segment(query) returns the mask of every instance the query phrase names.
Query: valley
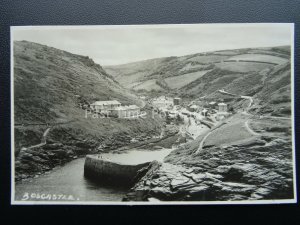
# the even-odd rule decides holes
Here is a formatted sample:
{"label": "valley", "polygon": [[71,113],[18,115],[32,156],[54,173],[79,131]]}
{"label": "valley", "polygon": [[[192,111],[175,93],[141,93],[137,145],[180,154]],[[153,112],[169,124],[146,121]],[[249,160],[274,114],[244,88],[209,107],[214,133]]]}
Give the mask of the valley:
{"label": "valley", "polygon": [[[71,161],[78,160],[74,168],[82,167],[81,158],[87,155],[99,155],[112,154],[112,158],[118,158],[118,154],[127,154],[133,157],[149,152],[169,150],[167,156],[159,160],[149,157],[152,161],[149,166],[138,173],[136,178],[137,182],[128,190],[115,190],[118,197],[97,195],[97,200],[150,201],[224,201],[286,199],[293,198],[293,174],[291,88],[291,55],[290,46],[238,49],[200,53],[182,56],[151,59],[127,64],[112,66],[101,66],[88,57],[77,55],[47,46],[25,41],[19,41],[14,43],[14,79],[15,179],[20,187],[25,190],[27,181],[43,182],[60,167],[69,174],[71,170],[68,166]],[[85,182],[78,178],[83,185],[78,190],[79,195],[83,195]],[[134,156],[129,151],[139,151]],[[111,190],[103,189],[106,194]],[[85,199],[92,200],[89,195]]]}

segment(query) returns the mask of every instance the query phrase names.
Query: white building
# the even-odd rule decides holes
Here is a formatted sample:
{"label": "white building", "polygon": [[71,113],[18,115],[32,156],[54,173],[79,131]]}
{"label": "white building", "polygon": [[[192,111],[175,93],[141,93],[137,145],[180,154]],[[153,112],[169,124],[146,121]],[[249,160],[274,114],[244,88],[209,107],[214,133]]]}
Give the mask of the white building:
{"label": "white building", "polygon": [[116,100],[113,100],[109,101],[97,101],[90,105],[92,109],[93,109],[97,112],[106,111],[114,110],[116,108],[121,106],[121,103]]}
{"label": "white building", "polygon": [[218,106],[218,111],[216,115],[216,119],[219,120],[221,120],[227,117],[228,117],[229,113],[227,111],[227,104],[223,103],[219,103]]}
{"label": "white building", "polygon": [[218,106],[218,112],[227,112],[227,104],[223,103],[219,103]]}
{"label": "white building", "polygon": [[164,97],[166,96],[162,96],[158,98],[157,98],[152,101],[152,105],[157,108],[166,108],[171,107],[175,104],[174,103],[172,98]]}

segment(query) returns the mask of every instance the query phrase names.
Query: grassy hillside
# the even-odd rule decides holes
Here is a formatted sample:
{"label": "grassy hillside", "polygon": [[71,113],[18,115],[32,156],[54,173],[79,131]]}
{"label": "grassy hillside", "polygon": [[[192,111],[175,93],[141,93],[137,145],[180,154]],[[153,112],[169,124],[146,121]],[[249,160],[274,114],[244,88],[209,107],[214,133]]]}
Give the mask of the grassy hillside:
{"label": "grassy hillside", "polygon": [[291,74],[290,63],[290,46],[277,47],[228,50],[202,53],[178,57],[173,57],[154,59],[116,66],[104,67],[117,81],[125,87],[140,91],[145,91],[158,92],[158,95],[164,92],[178,94],[182,97],[188,97],[192,99],[204,96],[213,98],[216,97],[223,97],[218,94],[218,89],[223,89],[231,93],[239,95],[249,95],[255,97],[256,107],[254,111],[258,113],[270,113],[278,115],[289,115],[290,101],[290,78]]}
{"label": "grassy hillside", "polygon": [[243,126],[249,120],[249,116],[240,114],[236,114],[231,122],[226,123],[218,129],[207,131],[212,133],[204,142],[203,148],[199,151],[202,140],[208,134],[204,133],[199,136],[193,141],[181,146],[173,151],[167,156],[162,164],[156,163],[152,163],[145,175],[130,191],[123,200],[140,201],[146,201],[150,198],[155,198],[164,201],[215,201],[292,199],[294,194],[293,187],[293,171],[291,133],[291,121],[283,119],[273,118],[252,119],[249,125],[256,134],[255,135]]}
{"label": "grassy hillside", "polygon": [[86,111],[80,107],[80,104],[92,103],[97,100],[109,100],[116,99],[125,105],[130,104],[142,105],[141,101],[133,94],[124,88],[99,65],[94,63],[89,57],[77,55],[46,46],[25,41],[14,42],[14,89],[15,147],[17,153],[24,147],[40,144],[43,133],[47,127],[51,127],[45,146],[31,150],[21,151],[16,160],[16,172],[23,175],[32,171],[36,172],[46,170],[64,161],[83,154],[116,148],[130,142],[132,137],[147,137],[160,132],[160,121],[149,117],[144,119],[129,120],[114,118],[98,118],[86,117]]}
{"label": "grassy hillside", "polygon": [[88,57],[76,55],[50,47],[28,42],[15,42],[14,47],[14,79],[15,101],[15,116],[16,123],[37,122],[49,122],[68,121],[78,117],[82,117],[82,112],[78,108],[78,103],[83,102],[92,103],[97,100],[104,100],[117,99],[123,104],[141,104],[136,96],[127,91],[123,88],[110,76],[104,71],[100,65],[96,64]]}
{"label": "grassy hillside", "polygon": [[[194,141],[181,145],[167,156],[163,164],[153,163],[145,175],[130,191],[123,200],[144,201],[153,198],[163,201],[206,201],[290,199],[294,196],[293,185],[292,139],[291,112],[291,78],[290,47],[285,47],[250,49],[230,50],[173,58],[172,61],[177,68],[186,63],[177,73],[172,72],[173,76],[162,72],[160,80],[164,79],[168,86],[164,91],[177,93],[189,101],[197,99],[201,102],[225,99],[234,110],[234,114],[215,127],[201,134]],[[231,93],[225,95],[220,89]],[[229,100],[224,98],[230,96],[235,98]],[[172,65],[169,64],[170,71],[173,71]]]}

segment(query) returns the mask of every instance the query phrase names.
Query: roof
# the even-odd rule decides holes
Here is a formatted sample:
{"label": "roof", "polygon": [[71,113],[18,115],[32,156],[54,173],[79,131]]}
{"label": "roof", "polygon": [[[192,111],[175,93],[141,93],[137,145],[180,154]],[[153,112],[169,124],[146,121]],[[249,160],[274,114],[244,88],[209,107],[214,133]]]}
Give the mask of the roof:
{"label": "roof", "polygon": [[197,105],[193,105],[191,106],[190,107],[190,108],[194,108],[194,109],[199,107]]}
{"label": "roof", "polygon": [[217,103],[213,101],[208,104],[213,105]]}
{"label": "roof", "polygon": [[208,110],[207,109],[203,109],[202,112],[207,112]]}
{"label": "roof", "polygon": [[228,104],[222,103],[217,104],[220,106],[226,106]]}
{"label": "roof", "polygon": [[118,110],[126,110],[135,109],[139,109],[139,107],[135,105],[130,105],[128,106],[120,106],[115,109]]}
{"label": "roof", "polygon": [[119,101],[115,100],[112,100],[108,101],[97,101],[90,105],[108,105],[121,104]]}

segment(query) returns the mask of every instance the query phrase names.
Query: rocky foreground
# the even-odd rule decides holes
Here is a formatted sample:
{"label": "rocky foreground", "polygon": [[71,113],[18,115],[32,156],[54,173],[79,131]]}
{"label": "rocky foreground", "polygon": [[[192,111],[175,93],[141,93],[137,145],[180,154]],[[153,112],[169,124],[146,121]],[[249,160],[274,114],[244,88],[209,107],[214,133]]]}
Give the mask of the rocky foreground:
{"label": "rocky foreground", "polygon": [[293,198],[292,160],[291,143],[290,139],[286,138],[275,138],[263,136],[244,143],[221,148],[222,147],[214,147],[203,149],[199,154],[193,154],[193,148],[184,149],[184,146],[176,150],[168,156],[164,163],[153,162],[148,168],[140,172],[140,180],[122,200],[127,201],[212,201],[277,199],[289,199]]}
{"label": "rocky foreground", "polygon": [[[41,147],[32,149],[24,149],[16,156],[15,167],[16,174],[15,175],[15,179],[18,180],[24,179],[29,177],[33,177],[41,174],[52,169],[56,166],[63,164],[79,157],[82,157],[88,154],[94,154],[104,152],[108,152],[119,148],[125,145],[130,145],[133,135],[116,135],[116,136],[106,137],[99,145],[99,142],[94,140],[85,140],[79,139],[77,140],[70,137],[61,142],[54,142],[50,139],[47,144]],[[134,136],[135,139],[141,142],[146,141],[147,139],[155,134],[155,132],[147,134],[142,134],[138,136]]]}
{"label": "rocky foreground", "polygon": [[59,143],[54,138],[59,135],[64,131],[61,129],[57,129],[51,132],[46,144],[40,147],[31,149],[23,149],[16,155],[15,168],[15,177],[16,181],[37,176],[51,170],[55,167],[71,161],[79,157],[83,157],[88,154],[97,154],[115,151],[120,152],[135,148],[145,148],[150,150],[159,148],[170,148],[178,139],[177,130],[167,130],[162,138],[158,136],[156,130],[145,133],[137,134],[119,134],[101,139],[102,140],[97,141],[93,139],[80,139],[67,135]]}

